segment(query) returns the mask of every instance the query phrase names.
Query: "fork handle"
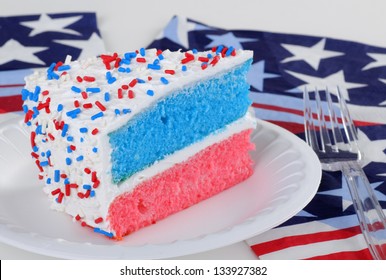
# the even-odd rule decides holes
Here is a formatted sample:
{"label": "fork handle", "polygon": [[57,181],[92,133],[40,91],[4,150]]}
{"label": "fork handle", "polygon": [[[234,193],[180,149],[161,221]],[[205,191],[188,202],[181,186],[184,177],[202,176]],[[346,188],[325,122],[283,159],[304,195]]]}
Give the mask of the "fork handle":
{"label": "fork handle", "polygon": [[347,183],[351,195],[353,200],[353,204],[359,221],[359,224],[370,251],[374,259],[386,259],[386,217],[364,172],[360,165],[356,162],[345,162],[342,166],[342,171]]}

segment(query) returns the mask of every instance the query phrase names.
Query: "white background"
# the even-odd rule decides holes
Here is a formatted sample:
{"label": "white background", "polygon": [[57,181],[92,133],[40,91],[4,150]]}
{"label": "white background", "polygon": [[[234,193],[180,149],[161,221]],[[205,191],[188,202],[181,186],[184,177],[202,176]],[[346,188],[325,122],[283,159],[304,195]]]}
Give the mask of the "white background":
{"label": "white background", "polygon": [[[107,51],[125,52],[147,46],[162,30],[173,15],[181,15],[212,26],[228,29],[245,29],[322,36],[361,42],[377,46],[386,47],[386,1],[382,0],[248,0],[142,0],[135,1],[127,0],[64,0],[60,1],[50,0],[0,0],[0,16],[5,16],[57,12],[80,12],[89,11],[97,13],[98,23]],[[185,257],[185,259],[254,259],[255,257],[245,243],[241,242],[221,249]],[[0,259],[43,259],[47,257],[23,251],[4,244],[0,244]]]}

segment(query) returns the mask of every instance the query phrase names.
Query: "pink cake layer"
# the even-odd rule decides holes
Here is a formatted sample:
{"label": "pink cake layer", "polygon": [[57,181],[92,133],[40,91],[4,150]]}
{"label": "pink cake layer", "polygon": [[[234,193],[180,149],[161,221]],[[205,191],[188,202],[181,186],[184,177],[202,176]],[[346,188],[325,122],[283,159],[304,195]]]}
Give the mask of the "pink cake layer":
{"label": "pink cake layer", "polygon": [[180,211],[214,195],[239,183],[251,176],[253,172],[253,163],[248,152],[255,147],[250,141],[251,130],[244,130],[219,143],[212,145],[186,160],[161,173],[137,186],[134,190],[123,194],[117,197],[110,206],[107,218],[118,239],[141,228],[152,224],[172,214]]}

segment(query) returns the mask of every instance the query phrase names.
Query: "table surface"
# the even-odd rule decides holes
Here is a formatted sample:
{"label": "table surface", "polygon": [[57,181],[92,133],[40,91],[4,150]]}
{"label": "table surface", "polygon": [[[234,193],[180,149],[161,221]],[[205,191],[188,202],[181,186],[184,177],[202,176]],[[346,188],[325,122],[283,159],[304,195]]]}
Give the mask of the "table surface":
{"label": "table surface", "polygon": [[[0,0],[0,16],[4,16],[45,13],[91,11],[97,13],[98,23],[107,51],[125,52],[129,50],[138,49],[151,43],[174,15],[181,15],[209,25],[223,28],[259,30],[275,32],[323,36],[366,43],[377,46],[386,47],[386,18],[383,14],[386,9],[386,2],[382,0],[363,1],[359,0],[294,0],[290,1],[282,0],[240,0],[236,1],[224,0],[219,1],[209,0],[184,1],[180,0],[142,0],[137,2],[116,0],[75,0],[57,1],[41,0],[37,1],[23,0]],[[258,259],[244,241],[223,248],[183,257],[178,259]],[[52,259],[48,257],[32,253],[4,244],[0,243],[0,259]]]}

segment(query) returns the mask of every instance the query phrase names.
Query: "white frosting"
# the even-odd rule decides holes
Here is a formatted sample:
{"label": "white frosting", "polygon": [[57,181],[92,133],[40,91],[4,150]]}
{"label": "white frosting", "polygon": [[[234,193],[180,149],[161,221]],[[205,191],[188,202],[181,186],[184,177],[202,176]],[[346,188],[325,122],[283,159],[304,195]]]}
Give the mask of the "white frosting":
{"label": "white frosting", "polygon": [[[43,165],[47,158],[47,151],[51,152],[49,159],[52,166],[42,166],[43,170],[40,174],[44,180],[52,180],[46,184],[45,190],[53,200],[52,207],[58,210],[67,212],[75,217],[78,216],[89,225],[110,231],[106,219],[109,205],[113,199],[124,192],[132,190],[138,183],[157,174],[186,159],[201,150],[242,130],[255,127],[254,118],[248,114],[243,118],[229,125],[223,130],[168,157],[146,169],[134,175],[118,186],[112,183],[110,154],[111,150],[109,143],[108,134],[125,124],[135,115],[173,92],[197,81],[210,78],[244,62],[252,57],[252,51],[237,51],[235,56],[217,56],[219,60],[214,67],[210,63],[217,54],[208,52],[194,54],[194,60],[186,63],[187,70],[183,72],[181,61],[186,58],[185,53],[165,51],[161,54],[164,59],[160,60],[155,49],[140,52],[129,64],[121,64],[121,69],[113,66],[111,70],[107,70],[101,58],[93,58],[69,63],[68,57],[64,69],[69,65],[70,69],[62,71],[37,71],[26,79],[26,89],[33,93],[38,85],[40,91],[37,102],[28,97],[25,103],[25,111],[32,110],[40,104],[49,103],[49,111],[41,107],[39,113],[27,119],[31,125],[31,131],[36,131],[36,125],[41,125],[41,134],[37,134],[34,140],[38,148],[39,162]],[[99,186],[94,188],[91,174],[85,173],[85,168],[95,171],[100,182]],[[199,57],[206,57],[212,55],[207,68],[203,70]],[[56,130],[54,121],[68,125],[66,133],[61,129]],[[61,178],[59,182],[55,182],[55,170],[59,170],[67,178]],[[152,64],[158,59],[159,70],[148,69],[148,64]],[[89,198],[79,198],[78,192],[89,194]],[[128,90],[132,90],[136,96],[132,99],[128,97]],[[51,75],[60,75],[59,79],[46,79]],[[134,79],[140,79],[144,83],[131,84]],[[130,68],[130,73],[119,72],[123,69]],[[123,99],[117,94],[121,88],[123,92]],[[83,185],[91,186],[90,191],[83,189]],[[79,103],[79,109],[73,105],[76,99]],[[94,221],[101,217],[105,221],[97,223]],[[145,59],[146,63],[136,61],[136,58]],[[164,70],[173,70],[174,74],[167,74]],[[105,92],[109,92],[109,100],[105,100]],[[63,186],[66,179],[71,186]],[[167,84],[162,82],[163,77],[168,80]],[[147,90],[152,90],[154,95],[149,95]],[[78,90],[88,93],[83,96]],[[100,92],[92,92],[96,87]],[[87,133],[81,130],[87,127]],[[92,133],[96,127],[98,133]],[[128,89],[122,85],[130,85]],[[61,196],[59,203],[55,201]],[[67,157],[72,163],[66,162]],[[112,60],[111,67],[116,62]],[[117,80],[112,82],[112,76]],[[58,111],[59,106],[64,109]],[[130,113],[123,113],[128,109]],[[68,135],[74,139],[67,139]],[[118,116],[115,110],[119,110]]]}

